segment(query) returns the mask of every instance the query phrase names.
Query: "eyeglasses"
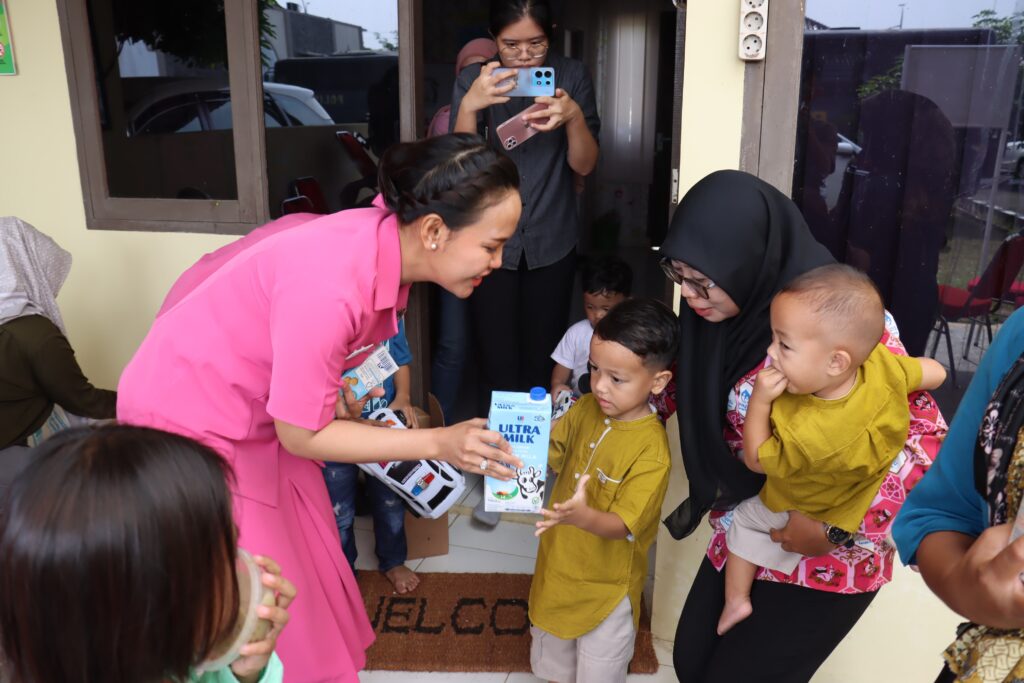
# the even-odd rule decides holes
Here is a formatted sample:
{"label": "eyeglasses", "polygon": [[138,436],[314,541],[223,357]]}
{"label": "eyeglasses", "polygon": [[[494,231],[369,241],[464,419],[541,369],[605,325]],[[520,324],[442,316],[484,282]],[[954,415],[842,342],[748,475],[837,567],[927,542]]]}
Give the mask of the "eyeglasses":
{"label": "eyeglasses", "polygon": [[709,290],[714,289],[717,285],[712,281],[708,280],[704,283],[698,281],[681,275],[676,268],[676,261],[667,257],[660,260],[660,266],[668,278],[677,284],[689,286],[697,296],[705,300],[709,299]]}
{"label": "eyeglasses", "polygon": [[540,57],[546,54],[549,46],[547,41],[536,41],[521,45],[517,42],[508,43],[502,46],[499,50],[500,54],[509,59],[517,57],[524,51],[529,57],[534,58]]}

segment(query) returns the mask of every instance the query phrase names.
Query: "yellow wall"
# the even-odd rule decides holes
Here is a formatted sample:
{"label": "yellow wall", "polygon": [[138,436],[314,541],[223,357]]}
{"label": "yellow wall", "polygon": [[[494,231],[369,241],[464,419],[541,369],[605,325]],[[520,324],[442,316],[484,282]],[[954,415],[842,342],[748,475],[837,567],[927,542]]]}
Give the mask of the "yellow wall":
{"label": "yellow wall", "polygon": [[739,2],[730,0],[691,0],[687,4],[680,153],[680,197],[697,181],[714,170],[738,167],[743,106],[744,63],[737,58],[739,15]]}
{"label": "yellow wall", "polygon": [[[680,197],[695,183],[713,170],[738,168],[742,127],[744,63],[737,58],[736,48],[739,20],[739,2],[717,0],[691,0],[687,5],[680,152]],[[659,529],[655,574],[652,625],[653,633],[661,639],[672,640],[681,608],[710,538],[710,528],[703,524],[696,533],[680,542],[674,540],[662,525]],[[688,490],[679,454],[676,424],[674,419],[670,425],[670,439],[674,452],[673,468],[665,506],[666,514],[687,497]]]}
{"label": "yellow wall", "polygon": [[[744,63],[737,58],[736,45],[739,21],[739,1],[723,0],[691,0],[687,4],[687,24],[681,134],[680,196],[706,173],[723,168],[738,168],[742,127]],[[864,616],[814,677],[814,683],[873,683],[877,681],[932,681],[941,667],[940,653],[953,637],[958,618],[930,593],[918,575],[902,566],[897,569],[893,583],[882,590]],[[711,529],[706,525],[684,541],[675,541],[662,526],[659,531],[655,573],[652,627],[656,638],[671,641],[686,596],[708,544]],[[677,424],[674,419],[670,425],[670,441],[674,449],[673,472],[664,510],[666,514],[686,497],[687,487],[679,456]]]}
{"label": "yellow wall", "polygon": [[18,71],[16,76],[0,77],[0,157],[4,166],[0,182],[0,215],[16,215],[48,234],[73,255],[73,268],[58,300],[80,362],[87,375],[99,386],[114,389],[120,372],[143,337],[163,297],[177,275],[201,255],[224,244],[232,238],[204,235],[119,232],[87,230],[56,7],[54,0],[7,0]]}

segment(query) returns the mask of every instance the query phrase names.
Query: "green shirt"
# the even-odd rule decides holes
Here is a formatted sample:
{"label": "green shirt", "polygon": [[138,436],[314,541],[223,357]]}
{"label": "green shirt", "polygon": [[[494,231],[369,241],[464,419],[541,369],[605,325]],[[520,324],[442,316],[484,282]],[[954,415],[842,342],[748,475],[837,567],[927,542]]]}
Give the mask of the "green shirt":
{"label": "green shirt", "polygon": [[[189,679],[189,683],[239,683],[229,666],[217,671],[207,672],[199,676],[191,675]],[[269,661],[260,678],[258,683],[282,683],[283,679],[283,665],[276,653],[271,654]]]}
{"label": "green shirt", "polygon": [[99,419],[115,417],[117,393],[95,388],[84,375],[76,360],[73,349],[58,327],[47,318],[39,315],[31,315],[14,319],[0,325],[0,448],[21,443],[45,423],[56,403],[75,415]]}
{"label": "green shirt", "polygon": [[828,400],[809,395],[783,394],[773,402],[771,413],[772,436],[759,447],[757,455],[768,479],[759,494],[765,505],[774,512],[797,510],[813,518],[852,532],[857,531],[889,468],[904,446],[908,435],[910,414],[907,405],[907,395],[921,384],[922,376],[921,363],[914,358],[896,355],[879,343],[859,370],[854,388],[844,398]]}
{"label": "green shirt", "polygon": [[665,430],[655,413],[627,422],[606,418],[592,394],[586,394],[553,427],[549,451],[549,464],[559,475],[552,490],[552,503],[567,500],[574,494],[579,475],[591,474],[587,487],[587,503],[591,508],[617,514],[631,533],[627,539],[606,539],[570,525],[556,525],[542,534],[529,601],[529,618],[534,625],[562,639],[576,639],[599,625],[628,594],[633,610],[634,628],[638,627],[640,595],[647,572],[647,551],[655,539],[670,469],[670,452]]}

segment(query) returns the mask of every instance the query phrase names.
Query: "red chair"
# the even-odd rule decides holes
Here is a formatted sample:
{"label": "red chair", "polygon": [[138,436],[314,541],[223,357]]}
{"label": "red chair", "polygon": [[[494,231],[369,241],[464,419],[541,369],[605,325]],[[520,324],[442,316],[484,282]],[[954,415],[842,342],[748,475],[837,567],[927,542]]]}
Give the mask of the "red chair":
{"label": "red chair", "polygon": [[360,135],[348,131],[337,131],[336,136],[344,151],[356,168],[361,177],[347,184],[341,189],[339,197],[342,209],[368,206],[372,201],[372,197],[361,201],[358,198],[361,191],[367,189],[376,192],[377,186],[378,165],[368,153],[365,142]]}
{"label": "red chair", "polygon": [[364,140],[361,141],[361,136],[350,131],[344,130],[336,131],[336,137],[343,148],[350,158],[355,164],[361,176],[371,176],[375,178],[377,174],[377,164],[369,154]]}
{"label": "red chair", "polygon": [[315,177],[301,177],[293,181],[292,186],[292,195],[296,197],[303,196],[307,197],[312,206],[312,213],[323,214],[331,213],[320,185]]}
{"label": "red chair", "polygon": [[281,202],[281,211],[282,215],[298,213],[316,213],[312,202],[307,196],[297,196],[287,198]]}
{"label": "red chair", "polygon": [[945,335],[947,349],[954,386],[958,386],[950,332],[949,323],[966,319],[971,323],[963,357],[967,359],[967,352],[973,340],[976,325],[984,324],[990,343],[992,339],[991,317],[1006,302],[1016,304],[1022,293],[1019,283],[1015,282],[1024,262],[1024,233],[1013,233],[1000,244],[981,277],[972,280],[967,290],[943,284],[939,286],[939,310],[935,328],[936,336],[929,356],[935,357],[940,337]]}
{"label": "red chair", "polygon": [[[1011,296],[1010,301],[1015,301],[1024,299],[1024,281],[1015,281],[1012,285],[1010,291]],[[975,277],[968,282],[968,290],[976,286],[981,278]]]}

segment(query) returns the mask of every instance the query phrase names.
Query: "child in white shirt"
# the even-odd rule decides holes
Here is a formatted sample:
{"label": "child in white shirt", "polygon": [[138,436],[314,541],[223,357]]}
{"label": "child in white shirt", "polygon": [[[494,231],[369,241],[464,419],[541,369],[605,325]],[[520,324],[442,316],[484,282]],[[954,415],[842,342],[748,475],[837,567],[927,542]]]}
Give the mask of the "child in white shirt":
{"label": "child in white shirt", "polygon": [[633,275],[631,269],[622,259],[612,256],[585,265],[582,273],[583,305],[586,318],[570,326],[551,355],[555,363],[551,379],[551,395],[554,399],[563,391],[570,391],[575,396],[580,396],[579,378],[588,372],[587,366],[594,327],[615,305],[630,297]]}

